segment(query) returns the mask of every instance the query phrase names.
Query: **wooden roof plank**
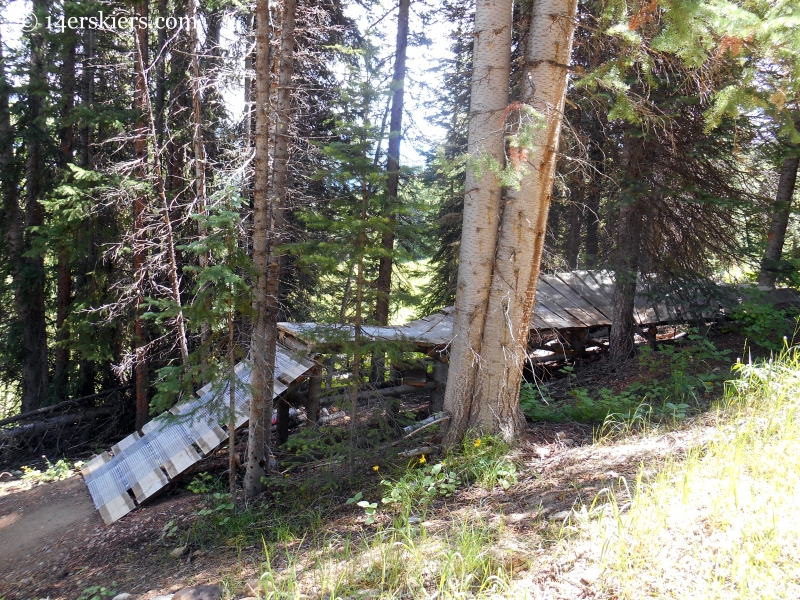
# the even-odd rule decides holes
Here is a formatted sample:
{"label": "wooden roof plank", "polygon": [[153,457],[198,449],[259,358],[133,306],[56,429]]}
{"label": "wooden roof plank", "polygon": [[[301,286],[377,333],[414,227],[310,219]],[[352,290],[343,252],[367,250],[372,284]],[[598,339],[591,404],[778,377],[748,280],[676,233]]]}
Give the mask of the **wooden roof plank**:
{"label": "wooden roof plank", "polygon": [[555,276],[573,291],[597,312],[603,316],[605,320],[610,324],[611,320],[611,313],[610,306],[607,306],[607,301],[600,292],[593,289],[574,272],[568,273],[556,273]]}
{"label": "wooden roof plank", "polygon": [[537,301],[542,294],[552,305],[557,306],[562,314],[567,316],[569,321],[574,323],[573,327],[590,327],[593,320],[585,321],[579,316],[569,309],[574,308],[571,303],[545,280],[540,279],[537,288]]}
{"label": "wooden roof plank", "polygon": [[[534,309],[542,319],[549,324],[550,328],[559,329],[581,327],[585,327],[582,323],[567,313],[563,312],[546,298],[541,297],[537,297],[536,303]],[[539,307],[538,311],[536,307]]]}
{"label": "wooden roof plank", "polygon": [[540,281],[540,285],[548,286],[546,293],[560,304],[564,309],[577,318],[585,323],[586,327],[593,327],[598,325],[605,320],[605,316],[600,312],[595,310],[593,306],[587,301],[580,297],[577,293],[564,283],[556,278],[548,277],[543,277]]}

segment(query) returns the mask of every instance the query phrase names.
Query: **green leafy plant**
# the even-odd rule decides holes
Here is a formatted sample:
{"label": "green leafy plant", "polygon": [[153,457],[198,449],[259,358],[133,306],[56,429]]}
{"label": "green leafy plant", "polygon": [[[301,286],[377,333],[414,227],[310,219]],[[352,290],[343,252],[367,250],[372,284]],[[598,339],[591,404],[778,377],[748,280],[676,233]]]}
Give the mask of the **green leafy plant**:
{"label": "green leafy plant", "polygon": [[59,459],[54,465],[49,461],[46,456],[43,456],[47,468],[43,471],[30,467],[22,466],[23,475],[21,480],[34,483],[42,483],[58,481],[71,477],[74,473],[74,471],[82,466],[82,462],[78,462],[71,464],[64,459]]}
{"label": "green leafy plant", "polygon": [[776,308],[772,303],[757,299],[742,303],[738,309],[730,317],[738,323],[741,331],[747,337],[750,342],[773,351],[779,351],[783,349],[786,343],[785,339],[791,337],[793,333],[792,319],[788,311]]}
{"label": "green leafy plant", "polygon": [[188,490],[196,494],[206,494],[215,489],[214,480],[210,474],[206,472],[201,472],[195,476],[195,477],[187,486]]}
{"label": "green leafy plant", "polygon": [[345,505],[355,504],[355,505],[364,509],[366,516],[365,524],[369,525],[374,522],[377,508],[377,503],[371,503],[366,500],[363,500],[363,494],[360,490],[352,497],[347,499]]}
{"label": "green leafy plant", "polygon": [[[711,341],[691,329],[687,338],[688,344],[683,346],[661,344],[657,353],[648,347],[640,348],[639,362],[640,370],[651,375],[647,382],[637,381],[616,392],[606,387],[592,392],[585,388],[570,389],[568,400],[557,401],[548,396],[546,390],[527,383],[522,386],[520,392],[521,408],[528,418],[535,421],[604,423],[603,429],[610,423],[625,423],[627,427],[655,420],[680,420],[685,418],[713,392],[720,388],[726,377],[726,370],[721,370],[714,364],[726,361],[730,351],[717,349]],[[568,377],[573,378],[572,367],[566,367]]]}
{"label": "green leafy plant", "polygon": [[178,531],[178,527],[173,520],[171,520],[163,526],[160,539],[162,541],[169,537],[174,537]]}
{"label": "green leafy plant", "polygon": [[197,514],[200,516],[211,516],[215,526],[220,527],[227,525],[235,508],[235,503],[230,500],[230,496],[225,493],[216,492],[210,495],[211,503],[211,507],[200,510]]}
{"label": "green leafy plant", "polygon": [[[113,589],[102,586],[91,586],[84,589],[83,591],[76,600],[102,600],[105,598],[109,598],[114,597],[118,593]],[[112,582],[111,586],[116,588],[116,582]]]}
{"label": "green leafy plant", "polygon": [[498,485],[507,490],[516,482],[516,465],[507,457],[509,446],[497,437],[486,435],[479,437],[467,434],[460,448],[448,453],[441,462],[430,464],[423,456],[411,462],[405,474],[396,481],[384,480],[380,483],[385,489],[382,503],[398,508],[402,513],[407,514],[416,509],[425,507],[438,497],[448,497],[453,495],[459,487],[475,484],[491,489]]}

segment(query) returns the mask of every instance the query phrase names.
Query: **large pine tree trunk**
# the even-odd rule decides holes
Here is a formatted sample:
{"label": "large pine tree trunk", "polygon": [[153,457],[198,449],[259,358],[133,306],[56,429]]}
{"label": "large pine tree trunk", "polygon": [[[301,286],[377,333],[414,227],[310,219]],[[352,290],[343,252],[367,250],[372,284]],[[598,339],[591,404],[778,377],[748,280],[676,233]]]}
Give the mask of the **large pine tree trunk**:
{"label": "large pine tree trunk", "polygon": [[[146,348],[148,342],[146,327],[142,316],[145,310],[144,303],[145,257],[146,229],[144,222],[147,199],[144,194],[134,198],[133,216],[134,222],[134,243],[133,258],[134,284],[138,286],[134,320],[134,375],[136,406],[135,428],[139,431],[149,419],[149,381]],[[134,33],[137,38],[135,46],[135,74],[134,105],[136,112],[136,119],[134,139],[134,151],[136,163],[133,175],[140,180],[145,180],[147,176],[147,122],[145,111],[148,91],[145,71],[148,59],[147,54],[147,28],[137,28]],[[134,5],[135,16],[146,19],[148,14],[148,0],[141,0]]]}
{"label": "large pine tree trunk", "polygon": [[[45,302],[45,273],[43,256],[27,257],[20,257],[22,278],[16,286],[16,305],[21,328],[22,366],[22,392],[21,411],[26,412],[38,408],[47,397],[49,385],[48,356]],[[29,124],[26,130],[25,148],[27,153],[26,172],[26,201],[23,236],[23,246],[27,251],[33,243],[30,227],[41,227],[44,223],[44,210],[40,201],[44,188],[44,169],[43,144],[46,138],[44,100],[47,96],[47,80],[44,61],[46,50],[42,25],[30,33],[31,56],[28,89]],[[42,23],[48,7],[44,0],[33,0],[32,9]]]}
{"label": "large pine tree trunk", "polygon": [[[67,383],[70,354],[69,345],[70,337],[66,322],[70,307],[72,290],[71,253],[69,240],[62,240],[57,259],[57,294],[56,341],[54,375],[54,399],[58,401],[63,400],[67,393]],[[74,125],[72,121],[75,97],[76,79],[75,73],[76,61],[76,37],[74,31],[70,30],[64,32],[65,39],[65,53],[61,71],[62,93],[60,144],[61,155],[60,166],[66,174],[69,164],[73,163],[74,141]]]}
{"label": "large pine tree trunk", "polygon": [[[170,64],[170,72],[167,78],[167,88],[169,93],[167,114],[165,128],[169,133],[164,151],[166,167],[165,189],[171,193],[171,199],[179,206],[184,204],[183,196],[186,189],[186,169],[187,149],[191,144],[191,139],[185,135],[190,131],[191,95],[189,84],[190,54],[184,50],[190,45],[188,30],[182,29],[174,38]],[[179,1],[172,10],[172,16],[179,19],[187,16],[188,3]]]}
{"label": "large pine tree trunk", "polygon": [[[518,190],[509,190],[502,210],[499,235],[494,253],[490,293],[487,306],[468,427],[500,433],[507,439],[513,439],[524,426],[524,418],[519,408],[519,389],[527,353],[527,340],[538,278],[555,170],[555,162],[562,120],[576,10],[576,0],[539,0],[533,3],[527,47],[526,69],[522,81],[524,102],[538,113],[535,117],[525,108],[519,107],[519,121],[522,126],[534,127],[532,149],[517,158],[524,174]],[[448,442],[453,443],[465,430],[455,432],[451,429],[447,431]],[[544,118],[543,126],[536,128],[538,120]]]}
{"label": "large pine tree trunk", "polygon": [[251,341],[251,357],[253,368],[251,381],[252,391],[249,421],[248,453],[244,486],[245,496],[253,496],[263,489],[262,478],[268,470],[269,451],[268,447],[271,428],[272,404],[272,364],[267,372],[266,363],[271,328],[268,319],[268,237],[270,225],[269,193],[269,98],[270,58],[269,13],[269,0],[257,0],[255,38],[256,42],[255,71],[255,146],[253,188],[253,260],[256,273],[253,294],[253,310],[255,317]]}
{"label": "large pine tree trunk", "polygon": [[[94,269],[95,237],[97,226],[97,220],[91,219],[89,227],[82,230],[79,235],[87,250],[85,254],[78,256],[76,272],[76,295],[83,294],[89,294],[92,287],[95,283],[94,278],[86,275]],[[86,115],[92,109],[94,94],[94,70],[93,65],[95,30],[88,28],[83,33],[83,49],[81,83],[80,91],[82,110]],[[93,126],[90,119],[84,115],[78,137],[80,166],[86,169],[91,169],[93,165]],[[85,396],[94,394],[95,364],[84,355],[78,360],[78,380],[75,387],[79,396]]]}
{"label": "large pine tree trunk", "polygon": [[19,283],[20,272],[19,268],[22,251],[22,218],[19,202],[19,184],[20,174],[15,159],[14,150],[15,132],[11,122],[9,106],[9,97],[10,87],[7,82],[3,52],[3,42],[0,34],[0,189],[2,193],[2,217],[0,224],[2,229],[6,255],[12,266],[12,272],[15,288]]}
{"label": "large pine tree trunk", "polygon": [[786,157],[782,164],[770,228],[768,233],[766,249],[760,270],[759,281],[760,286],[774,287],[776,281],[781,269],[781,261],[786,232],[791,211],[791,206],[796,184],[800,156]]}
{"label": "large pine tree trunk", "polygon": [[[276,116],[272,179],[269,203],[271,218],[268,246],[267,298],[267,316],[268,330],[266,362],[269,370],[276,364],[277,328],[280,306],[279,299],[282,256],[278,248],[284,242],[285,215],[288,198],[288,165],[290,153],[290,138],[292,87],[294,68],[295,14],[296,0],[284,0],[283,16],[281,20],[281,39],[280,58],[278,68],[278,87],[276,97]],[[278,427],[288,429],[288,405],[283,403],[284,410],[278,410]],[[271,373],[270,398],[273,398],[274,373]]]}
{"label": "large pine tree trunk", "polygon": [[626,360],[632,356],[635,350],[634,337],[635,332],[634,311],[637,278],[640,266],[641,242],[643,220],[641,169],[640,171],[642,141],[626,134],[623,143],[623,154],[622,158],[625,169],[625,177],[620,194],[620,206],[616,226],[616,243],[614,267],[615,273],[615,285],[613,297],[612,322],[610,337],[610,360],[616,363]]}
{"label": "large pine tree trunk", "polygon": [[503,114],[508,104],[510,65],[510,52],[513,2],[509,0],[476,0],[474,43],[468,142],[468,153],[474,165],[467,169],[466,175],[462,233],[460,247],[453,343],[450,350],[450,364],[444,402],[445,409],[451,416],[444,442],[455,443],[470,425],[473,405],[475,380],[482,358],[482,336],[491,279],[501,203],[501,188],[495,174],[485,168],[479,173],[477,164],[485,156],[500,165],[504,164]]}
{"label": "large pine tree trunk", "polygon": [[[81,86],[81,91],[83,110],[88,111],[93,108],[94,94],[94,68],[93,64],[95,39],[95,30],[88,28],[83,33],[83,52]],[[82,126],[80,130],[80,162],[82,167],[86,169],[92,168],[92,148],[93,140],[92,136],[93,126],[90,118],[84,117]]]}
{"label": "large pine tree trunk", "polygon": [[385,254],[379,261],[376,308],[375,312],[376,322],[380,325],[388,325],[393,262],[392,255],[394,250],[396,211],[398,199],[400,168],[400,151],[402,136],[402,124],[404,97],[404,82],[406,74],[406,60],[409,26],[410,0],[400,0],[398,18],[394,71],[391,86],[393,93],[391,107],[387,165],[387,188],[390,225],[382,236],[381,246]]}
{"label": "large pine tree trunk", "polygon": [[569,225],[564,254],[567,269],[572,270],[577,268],[581,240],[580,236],[582,220],[577,202],[574,200],[570,202],[569,217]]}
{"label": "large pine tree trunk", "polygon": [[[156,66],[155,104],[154,108],[155,114],[155,125],[159,147],[163,147],[163,140],[165,132],[165,122],[166,80],[167,32],[166,28],[162,23],[157,31],[157,50],[158,54]],[[168,18],[167,0],[158,0],[158,7],[159,16],[163,19]]]}

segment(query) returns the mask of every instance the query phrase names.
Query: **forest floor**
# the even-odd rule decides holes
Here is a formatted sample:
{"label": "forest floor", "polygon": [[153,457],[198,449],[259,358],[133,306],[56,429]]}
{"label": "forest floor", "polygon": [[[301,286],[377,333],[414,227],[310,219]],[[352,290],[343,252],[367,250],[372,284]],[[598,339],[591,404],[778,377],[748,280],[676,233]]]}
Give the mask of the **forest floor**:
{"label": "forest floor", "polygon": [[[356,464],[355,475],[346,476],[343,465],[295,471],[287,475],[283,490],[264,495],[258,502],[226,518],[223,497],[226,477],[224,452],[201,467],[213,477],[195,477],[194,493],[187,489],[188,479],[110,526],[104,526],[79,475],[53,483],[6,472],[0,481],[0,599],[108,599],[123,591],[143,600],[169,595],[186,586],[219,583],[227,599],[254,595],[247,582],[257,581],[276,598],[374,598],[390,586],[398,597],[599,598],[601,571],[580,544],[569,543],[573,515],[590,512],[608,495],[614,495],[615,507],[629,502],[637,478],[649,478],[715,435],[715,422],[704,413],[687,420],[627,431],[623,436],[599,438],[595,427],[578,423],[532,423],[508,456],[516,471],[505,486],[502,475],[492,478],[493,485],[454,485],[447,496],[433,494],[429,502],[407,504],[401,511],[380,504],[381,495],[392,488],[380,483],[383,478],[401,481],[410,461],[396,458],[397,448]],[[635,359],[614,373],[599,361],[575,376],[593,391],[643,377]],[[737,334],[716,332],[715,347],[733,349],[727,367],[741,352],[744,340]],[[367,510],[345,502],[358,492],[378,506],[372,523]],[[481,556],[466,557],[474,547],[483,548]],[[399,547],[403,556],[390,555]]]}

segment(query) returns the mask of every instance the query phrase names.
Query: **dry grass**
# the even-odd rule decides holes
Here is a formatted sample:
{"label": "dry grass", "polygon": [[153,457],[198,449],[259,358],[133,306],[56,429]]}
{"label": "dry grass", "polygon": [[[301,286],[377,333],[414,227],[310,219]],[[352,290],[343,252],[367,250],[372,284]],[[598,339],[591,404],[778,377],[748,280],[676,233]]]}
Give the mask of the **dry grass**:
{"label": "dry grass", "polygon": [[800,592],[800,427],[796,416],[800,402],[800,357],[794,349],[768,364],[741,366],[740,379],[730,385],[725,401],[711,416],[714,429],[709,441],[693,446],[683,458],[669,458],[656,475],[647,476],[641,471],[629,503],[615,497],[573,519],[579,531],[566,542],[563,550],[582,551],[595,573],[602,573],[592,591],[598,596],[620,598],[799,598]]}

